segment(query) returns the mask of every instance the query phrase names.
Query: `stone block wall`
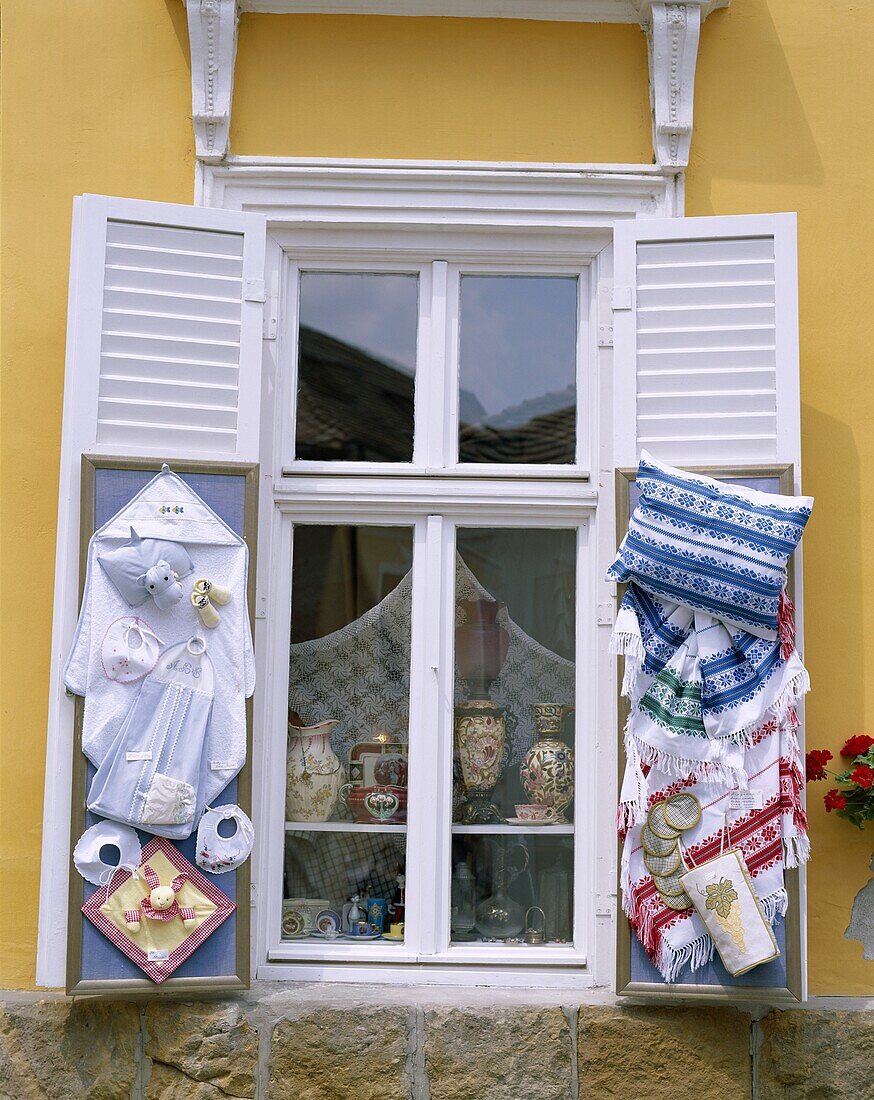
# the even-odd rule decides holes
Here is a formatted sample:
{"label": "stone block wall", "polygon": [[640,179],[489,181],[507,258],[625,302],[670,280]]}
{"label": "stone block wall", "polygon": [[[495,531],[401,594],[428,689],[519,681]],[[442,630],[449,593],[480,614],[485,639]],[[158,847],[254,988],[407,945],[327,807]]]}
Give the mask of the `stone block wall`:
{"label": "stone block wall", "polygon": [[11,1100],[420,1100],[673,1100],[684,1095],[699,1100],[869,1100],[874,1097],[874,1011],[773,1010],[760,1019],[731,1008],[638,1006],[612,1003],[592,1004],[477,990],[373,989],[336,986],[268,987],[239,998],[189,1003],[166,998],[145,1003],[40,997],[33,994],[0,994],[0,1099]]}

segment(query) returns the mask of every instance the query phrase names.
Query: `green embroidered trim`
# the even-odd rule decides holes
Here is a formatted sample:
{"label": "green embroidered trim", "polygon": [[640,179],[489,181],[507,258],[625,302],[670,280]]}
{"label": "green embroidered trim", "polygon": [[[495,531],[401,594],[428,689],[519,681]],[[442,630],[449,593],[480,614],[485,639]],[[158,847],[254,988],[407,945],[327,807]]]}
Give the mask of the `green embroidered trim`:
{"label": "green embroidered trim", "polygon": [[703,721],[701,703],[701,688],[699,684],[681,681],[671,670],[664,669],[641,700],[639,706],[656,724],[668,730],[706,738],[706,732]]}

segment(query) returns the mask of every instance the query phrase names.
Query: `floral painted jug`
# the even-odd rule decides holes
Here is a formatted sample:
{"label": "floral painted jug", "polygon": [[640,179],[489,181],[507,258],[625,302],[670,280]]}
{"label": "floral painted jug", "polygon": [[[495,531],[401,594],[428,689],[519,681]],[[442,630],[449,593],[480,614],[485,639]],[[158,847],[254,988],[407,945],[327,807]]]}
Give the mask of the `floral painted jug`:
{"label": "floral painted jug", "polygon": [[286,821],[327,822],[336,810],[340,789],[345,782],[344,768],[331,745],[330,734],[338,719],[328,719],[316,725],[305,727],[288,724],[288,736],[286,804]]}

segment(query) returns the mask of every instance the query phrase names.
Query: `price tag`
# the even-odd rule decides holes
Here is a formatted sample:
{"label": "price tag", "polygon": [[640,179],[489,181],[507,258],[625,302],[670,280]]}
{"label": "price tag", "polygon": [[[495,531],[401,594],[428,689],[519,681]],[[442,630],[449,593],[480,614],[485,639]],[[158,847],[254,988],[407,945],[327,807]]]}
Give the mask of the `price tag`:
{"label": "price tag", "polygon": [[744,812],[757,809],[762,809],[764,804],[764,792],[760,790],[733,790],[729,796],[729,809]]}

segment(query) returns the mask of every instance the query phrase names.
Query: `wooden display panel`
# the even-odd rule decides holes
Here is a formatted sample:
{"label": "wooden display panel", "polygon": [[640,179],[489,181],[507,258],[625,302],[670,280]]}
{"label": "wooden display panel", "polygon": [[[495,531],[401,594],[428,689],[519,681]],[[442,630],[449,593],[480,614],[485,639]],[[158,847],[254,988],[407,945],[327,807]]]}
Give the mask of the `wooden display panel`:
{"label": "wooden display panel", "polygon": [[[224,875],[203,874],[236,903],[236,911],[167,979],[158,986],[82,916],[81,906],[97,888],[81,878],[72,862],[72,848],[84,831],[98,820],[85,809],[86,793],[94,770],[80,749],[85,700],[76,696],[72,782],[71,844],[66,993],[71,994],[199,995],[208,992],[229,992],[248,988],[250,969],[250,860]],[[258,465],[253,463],[198,461],[169,462],[172,469],[245,541],[249,549],[248,606],[254,634],[255,573],[258,501]],[[84,591],[89,539],[94,532],[115,514],[161,470],[162,461],[82,455],[81,496],[79,601]],[[221,803],[237,803],[251,817],[252,698],[246,701],[247,763],[219,797]],[[174,842],[181,853],[194,864],[197,828],[186,841]],[[139,831],[143,845],[152,835]]]}
{"label": "wooden display panel", "polygon": [[[789,905],[786,917],[777,919],[774,930],[781,954],[779,958],[737,978],[728,975],[717,954],[712,962],[692,973],[686,968],[681,974],[681,981],[667,984],[652,964],[634,934],[621,906],[617,903],[616,991],[619,995],[663,998],[668,995],[699,1000],[757,1003],[797,1003],[803,1000],[803,906],[802,869],[786,869],[785,876]],[[789,464],[769,464],[760,466],[741,465],[733,466],[683,467],[692,472],[767,492],[789,495],[795,493],[793,465]],[[616,469],[616,490],[617,545],[621,542],[637,500],[636,469]],[[626,764],[623,734],[629,711],[628,701],[620,695],[622,671],[620,659],[617,682],[619,705],[618,740],[619,790]],[[794,591],[794,556],[789,560],[788,579],[790,594]],[[617,867],[621,866],[622,842],[618,844]],[[617,609],[625,588],[621,585],[617,598]],[[617,899],[621,899],[621,887],[617,880]],[[803,725],[798,734],[803,747]]]}

